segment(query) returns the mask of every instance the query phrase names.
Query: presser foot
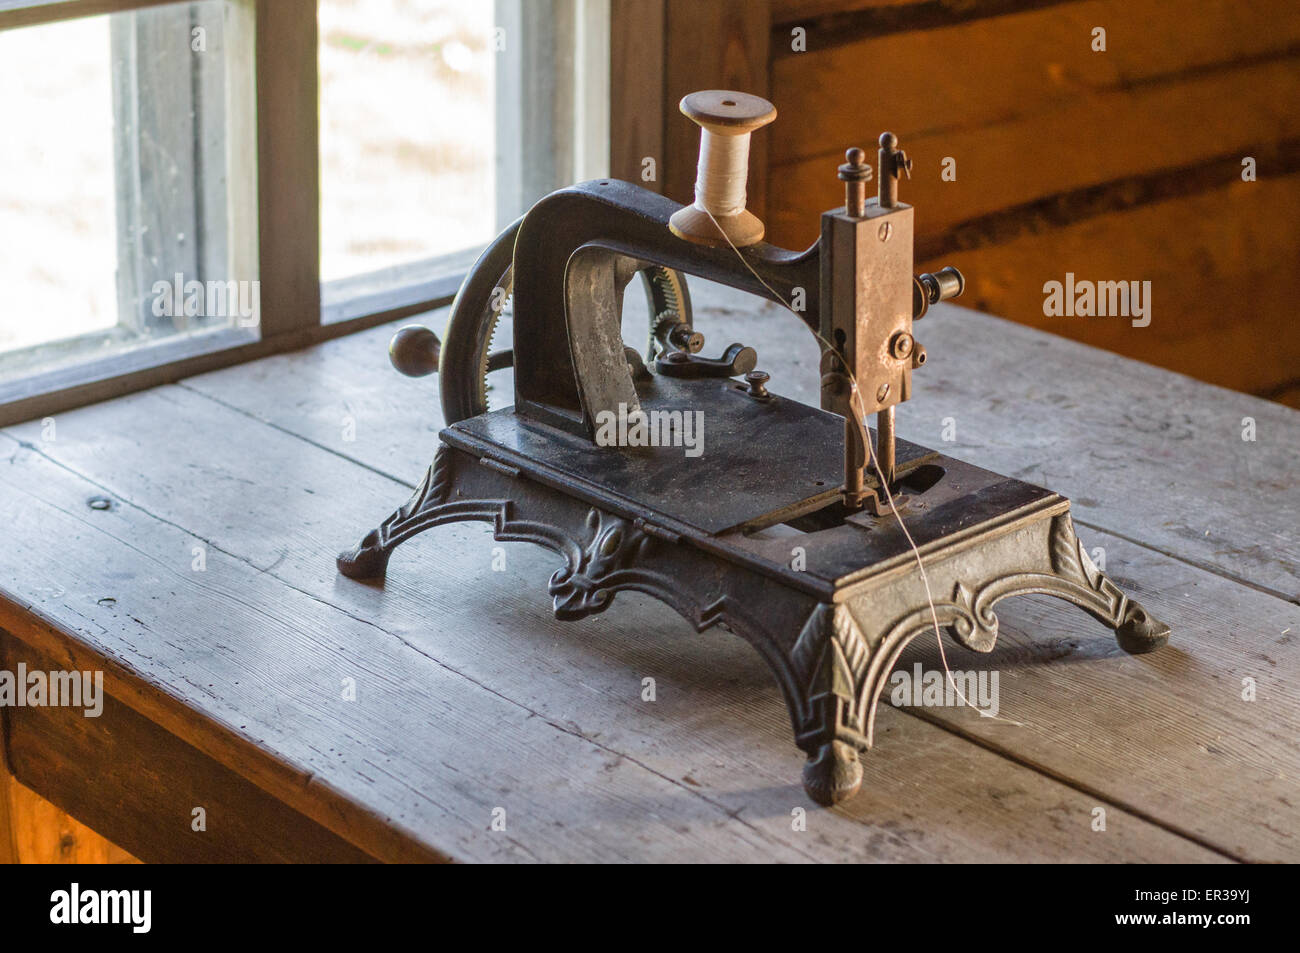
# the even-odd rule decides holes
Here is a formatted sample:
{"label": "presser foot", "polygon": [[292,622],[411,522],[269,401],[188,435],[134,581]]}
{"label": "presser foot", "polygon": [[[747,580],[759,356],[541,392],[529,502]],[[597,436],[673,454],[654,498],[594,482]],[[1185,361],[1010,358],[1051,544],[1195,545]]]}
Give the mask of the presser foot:
{"label": "presser foot", "polygon": [[[394,547],[424,530],[449,521],[475,520],[491,523],[495,539],[531,541],[559,554],[562,562],[547,584],[555,616],[568,620],[603,612],[621,591],[637,590],[668,604],[700,632],[717,624],[747,640],[767,663],[785,699],[796,745],[807,754],[801,781],[810,800],[824,806],[842,803],[858,792],[864,776],[858,753],[871,749],[878,701],[903,650],[914,638],[940,632],[972,651],[992,653],[999,632],[995,604],[1013,595],[1055,595],[1083,609],[1113,631],[1124,652],[1148,653],[1168,641],[1169,630],[1097,568],[1074,533],[1067,499],[940,457],[939,462],[961,481],[950,507],[919,499],[912,517],[913,530],[923,542],[928,590],[919,573],[907,570],[913,556],[893,538],[893,518],[853,515],[833,527],[769,536],[741,528],[710,534],[601,498],[589,488],[559,485],[554,473],[527,472],[524,461],[489,456],[492,445],[441,446],[422,483],[407,502],[337,561],[340,571],[354,579],[382,576]],[[797,572],[787,563],[793,547],[804,553],[808,566]]]}

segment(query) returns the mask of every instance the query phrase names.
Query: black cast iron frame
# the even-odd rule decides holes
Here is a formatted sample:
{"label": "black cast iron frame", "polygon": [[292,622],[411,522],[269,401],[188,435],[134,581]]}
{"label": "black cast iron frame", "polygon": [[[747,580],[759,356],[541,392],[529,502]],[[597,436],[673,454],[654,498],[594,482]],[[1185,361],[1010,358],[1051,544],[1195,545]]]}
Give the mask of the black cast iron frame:
{"label": "black cast iron frame", "polygon": [[[749,641],[767,661],[784,693],[797,745],[807,752],[803,787],[818,804],[833,804],[854,794],[862,781],[858,752],[870,748],[878,695],[905,644],[938,622],[964,647],[992,652],[999,625],[993,606],[1011,595],[1038,593],[1067,599],[1113,629],[1123,650],[1146,653],[1167,642],[1169,631],[1097,569],[1074,533],[1066,498],[910,445],[899,474],[924,466],[940,476],[933,485],[909,495],[907,521],[927,567],[928,592],[889,515],[833,514],[835,491],[804,472],[788,489],[789,502],[748,512],[740,499],[715,526],[684,517],[680,494],[725,495],[727,482],[718,464],[764,453],[763,441],[790,441],[778,427],[756,441],[743,432],[673,494],[626,476],[640,462],[628,448],[604,447],[591,457],[585,385],[574,359],[576,320],[611,321],[608,303],[575,301],[567,271],[578,252],[599,249],[632,262],[653,262],[776,300],[802,288],[809,308],[801,317],[814,332],[818,326],[818,246],[798,254],[763,244],[745,250],[752,272],[730,250],[697,246],[673,236],[666,224],[677,204],[627,183],[608,180],[565,189],[540,202],[523,220],[514,254],[516,407],[456,422],[443,431],[435,461],[411,499],[337,561],[341,572],[352,578],[382,577],[395,546],[441,523],[470,520],[491,523],[495,539],[529,541],[557,552],[565,562],[548,583],[556,617],[572,620],[605,610],[619,590],[640,590],[670,605],[699,631],[720,624]],[[676,382],[658,378],[628,384],[648,407],[689,386],[706,413],[745,415],[762,434],[763,415],[805,414],[808,455],[835,468],[844,454],[841,418],[775,397],[737,411],[731,382]],[[784,557],[789,542],[764,539],[765,528],[799,526],[809,564],[796,570]],[[819,527],[799,522],[827,512],[834,516]],[[590,295],[610,290],[595,281]]]}

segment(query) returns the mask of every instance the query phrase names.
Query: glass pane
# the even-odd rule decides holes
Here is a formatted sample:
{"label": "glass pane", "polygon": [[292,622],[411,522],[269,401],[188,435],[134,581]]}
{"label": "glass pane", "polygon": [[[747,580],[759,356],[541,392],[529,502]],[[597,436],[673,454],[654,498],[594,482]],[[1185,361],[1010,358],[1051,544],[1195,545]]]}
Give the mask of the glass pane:
{"label": "glass pane", "polygon": [[238,69],[251,71],[251,37],[243,5],[217,0],[201,1],[0,31],[0,217],[0,383],[142,346],[235,327],[253,327],[257,320],[253,222],[232,222],[233,208],[249,209],[246,197],[256,184],[248,158],[228,154],[230,116],[251,122],[251,104],[228,103],[228,81]]}
{"label": "glass pane", "polygon": [[108,17],[0,32],[0,109],[0,230],[5,250],[0,257],[0,288],[4,288],[0,316],[0,352],[111,327],[117,324],[112,89],[110,82],[110,43]]}
{"label": "glass pane", "polygon": [[401,266],[482,245],[495,235],[494,4],[483,0],[322,0],[318,9],[320,38],[321,278],[324,282]]}

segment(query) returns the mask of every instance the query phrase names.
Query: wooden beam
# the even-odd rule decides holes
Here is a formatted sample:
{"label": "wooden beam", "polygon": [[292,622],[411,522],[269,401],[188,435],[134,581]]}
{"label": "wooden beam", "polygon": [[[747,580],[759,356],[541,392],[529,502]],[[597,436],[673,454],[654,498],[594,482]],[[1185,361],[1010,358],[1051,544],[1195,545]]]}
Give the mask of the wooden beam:
{"label": "wooden beam", "polygon": [[261,0],[256,9],[256,54],[258,230],[261,329],[264,338],[320,323],[320,255],[317,50],[318,36],[315,0]]}
{"label": "wooden beam", "polygon": [[[937,28],[971,20],[988,18],[1074,3],[1074,0],[983,0],[979,3],[954,3],[949,0],[794,0],[776,0],[772,16],[774,30],[786,37],[796,25],[820,35],[817,46],[822,47],[850,43],[863,38],[902,32],[912,32]],[[791,55],[795,50],[774,40],[773,56]]]}
{"label": "wooden beam", "polygon": [[[666,195],[684,204],[692,201],[700,134],[697,126],[678,112],[678,103],[688,93],[702,89],[732,89],[766,97],[769,93],[770,14],[768,0],[720,0],[703,4],[693,0],[667,0],[665,28],[664,160],[661,172]],[[762,219],[767,197],[767,160],[770,131],[761,131],[753,135],[750,154],[747,207]]]}
{"label": "wooden beam", "polygon": [[[663,189],[664,143],[665,120],[671,118],[665,110],[664,87],[665,61],[665,0],[614,0],[611,12],[610,175],[658,192]],[[645,159],[653,159],[653,170],[646,171]]]}
{"label": "wooden beam", "polygon": [[[868,144],[886,127],[897,133],[916,167],[901,196],[917,208],[917,261],[960,247],[1004,241],[1027,229],[1148,202],[1162,201],[1240,180],[1243,156],[1255,157],[1261,179],[1294,173],[1300,157],[1300,104],[1284,95],[1300,78],[1299,55],[1242,67],[1065,100],[1047,112],[982,123],[975,127],[927,131],[901,117],[864,109],[837,130],[825,128],[819,154],[787,162],[772,158],[772,174],[782,182],[781,202],[772,204],[767,222],[772,242],[798,248],[819,235],[819,212],[842,201],[842,188],[835,171],[847,144]],[[1108,135],[1124,149],[1092,149],[1101,134],[1101,115]],[[1035,156],[1034,160],[1016,164],[1016,175],[1005,174],[1007,156]],[[940,174],[946,157],[951,157],[957,180],[947,180]],[[1191,108],[1187,104],[1224,104]]]}
{"label": "wooden beam", "polygon": [[[10,864],[17,863],[17,855],[11,796],[13,781],[8,765],[8,719],[7,710],[0,706],[0,864]],[[4,657],[0,654],[0,665]]]}

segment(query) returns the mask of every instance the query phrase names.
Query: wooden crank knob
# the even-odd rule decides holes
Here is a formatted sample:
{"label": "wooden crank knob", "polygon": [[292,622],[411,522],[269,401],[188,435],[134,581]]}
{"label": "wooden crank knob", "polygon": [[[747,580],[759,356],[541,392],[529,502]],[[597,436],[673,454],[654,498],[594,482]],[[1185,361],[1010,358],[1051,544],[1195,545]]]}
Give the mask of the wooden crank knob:
{"label": "wooden crank knob", "polygon": [[389,349],[390,360],[395,369],[406,376],[413,377],[427,376],[438,371],[440,352],[440,341],[434,332],[422,325],[408,325],[396,332],[390,342]]}

